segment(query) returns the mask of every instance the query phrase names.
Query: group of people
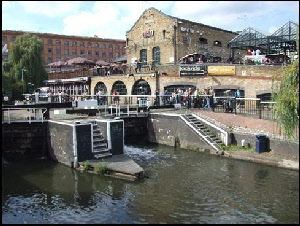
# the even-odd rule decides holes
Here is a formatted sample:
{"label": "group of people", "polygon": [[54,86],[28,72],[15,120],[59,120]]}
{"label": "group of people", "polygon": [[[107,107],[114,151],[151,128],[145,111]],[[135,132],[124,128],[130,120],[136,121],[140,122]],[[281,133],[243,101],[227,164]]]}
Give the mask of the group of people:
{"label": "group of people", "polygon": [[100,76],[106,76],[116,74],[125,74],[127,70],[127,64],[121,63],[115,64],[111,63],[109,66],[99,65],[95,66],[96,70],[97,70],[97,74]]}
{"label": "group of people", "polygon": [[[162,104],[164,105],[171,104],[179,104],[188,108],[195,107],[200,107],[210,109],[213,102],[213,98],[215,94],[214,90],[210,87],[206,89],[201,93],[198,88],[194,90],[190,88],[184,91],[183,89],[178,88],[171,93],[171,95],[169,95],[167,90],[164,90],[161,95]],[[156,99],[155,103],[159,105],[158,96],[158,92],[156,89],[155,93]],[[200,97],[201,94],[201,99]]]}

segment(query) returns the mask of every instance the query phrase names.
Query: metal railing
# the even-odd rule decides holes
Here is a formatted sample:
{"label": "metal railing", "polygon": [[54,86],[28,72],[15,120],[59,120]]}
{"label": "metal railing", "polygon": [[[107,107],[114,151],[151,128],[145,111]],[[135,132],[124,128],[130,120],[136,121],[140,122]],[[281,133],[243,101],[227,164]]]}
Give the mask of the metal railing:
{"label": "metal railing", "polygon": [[45,108],[2,108],[2,124],[7,123],[9,124],[13,122],[27,122],[30,124],[33,122],[43,122],[44,120],[44,115],[47,111],[47,109]]}

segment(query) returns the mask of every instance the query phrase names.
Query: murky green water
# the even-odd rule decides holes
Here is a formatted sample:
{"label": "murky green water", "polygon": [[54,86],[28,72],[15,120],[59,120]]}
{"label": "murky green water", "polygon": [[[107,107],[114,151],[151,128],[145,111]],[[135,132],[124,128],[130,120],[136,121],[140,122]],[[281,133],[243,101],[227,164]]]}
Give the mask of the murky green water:
{"label": "murky green water", "polygon": [[235,160],[192,151],[180,150],[164,146],[125,146],[125,153],[131,157],[148,172],[149,178],[136,182],[131,182],[79,172],[66,166],[48,161],[12,164],[2,170],[2,223],[9,223],[299,223],[299,172]]}

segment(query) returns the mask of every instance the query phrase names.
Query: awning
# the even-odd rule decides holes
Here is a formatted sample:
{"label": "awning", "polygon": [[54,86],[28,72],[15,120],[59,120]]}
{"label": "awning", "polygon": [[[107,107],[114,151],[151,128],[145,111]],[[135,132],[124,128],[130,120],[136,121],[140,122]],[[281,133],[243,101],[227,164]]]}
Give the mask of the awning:
{"label": "awning", "polygon": [[78,78],[62,79],[45,80],[43,82],[47,84],[65,83],[76,82],[84,82],[88,81],[88,77],[78,77]]}

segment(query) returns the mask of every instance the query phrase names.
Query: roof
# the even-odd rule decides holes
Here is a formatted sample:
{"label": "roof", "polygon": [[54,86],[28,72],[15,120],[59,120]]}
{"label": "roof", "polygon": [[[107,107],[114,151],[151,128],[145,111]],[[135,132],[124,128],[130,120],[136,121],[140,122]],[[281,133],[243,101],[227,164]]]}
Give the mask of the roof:
{"label": "roof", "polygon": [[30,31],[12,30],[2,30],[2,35],[5,35],[5,33],[15,33],[19,34],[28,33],[40,36],[59,36],[64,38],[83,39],[91,39],[95,41],[116,41],[125,42],[125,40],[117,39],[108,39],[100,38],[93,36],[95,37],[84,36],[66,35],[57,34],[49,33],[43,33]]}
{"label": "roof", "polygon": [[227,32],[234,34],[236,34],[237,35],[238,33],[231,31],[226,30],[219,28],[214,27],[200,23],[187,20],[183,19],[182,19],[168,15],[153,7],[149,7],[151,8],[146,9],[141,15],[139,18],[130,29],[126,33],[131,31],[134,26],[135,28],[136,23],[140,20],[144,13],[149,10],[153,10],[163,15],[171,20],[176,21],[176,22],[180,21],[188,23],[191,23],[197,25],[201,25],[201,26],[217,30]]}

